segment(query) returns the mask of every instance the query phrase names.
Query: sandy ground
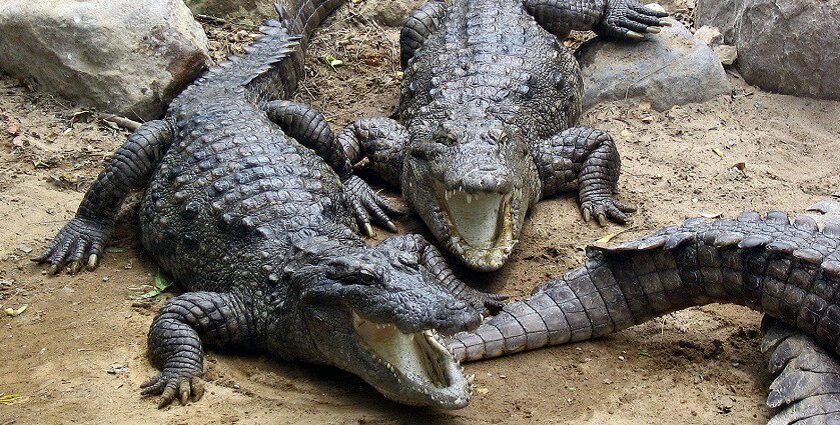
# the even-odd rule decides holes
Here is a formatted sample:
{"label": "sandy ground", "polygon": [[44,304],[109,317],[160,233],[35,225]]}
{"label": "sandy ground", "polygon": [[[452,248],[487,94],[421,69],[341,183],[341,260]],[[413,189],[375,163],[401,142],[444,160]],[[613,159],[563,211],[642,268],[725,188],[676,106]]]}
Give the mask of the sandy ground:
{"label": "sandy ground", "polygon": [[[73,214],[85,190],[127,133],[100,123],[83,110],[27,88],[25,83],[1,78],[0,89],[0,306],[15,308],[28,303],[28,309],[17,317],[0,316],[0,392],[22,396],[10,405],[0,404],[0,424],[105,423],[417,423],[649,423],[653,422],[739,424],[765,422],[772,412],[762,404],[769,382],[759,350],[759,314],[737,306],[710,305],[680,312],[607,338],[468,365],[467,372],[476,374],[477,391],[469,408],[450,412],[405,407],[387,401],[358,378],[333,369],[282,363],[266,356],[209,352],[207,364],[208,393],[199,403],[157,410],[153,401],[139,397],[138,385],[155,372],[145,356],[145,335],[154,313],[171,293],[144,302],[139,296],[150,289],[157,268],[133,238],[133,215],[128,213],[122,236],[96,272],[50,277],[29,261]],[[504,271],[489,275],[463,274],[465,279],[485,289],[522,297],[538,284],[580,263],[585,245],[609,233],[628,230],[627,235],[638,234],[703,213],[733,215],[745,209],[798,211],[840,187],[840,103],[769,94],[748,86],[733,76],[733,95],[657,113],[635,105],[604,104],[586,113],[580,122],[610,131],[617,139],[624,163],[620,197],[640,207],[628,226],[599,227],[582,222],[573,196],[540,202],[525,226],[520,246]],[[315,102],[337,126],[359,117],[387,114],[397,102],[396,30],[381,30],[360,20],[355,6],[342,11],[316,38],[300,100]],[[247,42],[250,27],[211,28],[217,52],[229,50],[228,42]],[[328,53],[349,65],[332,70],[318,59]],[[422,231],[414,215],[400,223],[404,231]]]}

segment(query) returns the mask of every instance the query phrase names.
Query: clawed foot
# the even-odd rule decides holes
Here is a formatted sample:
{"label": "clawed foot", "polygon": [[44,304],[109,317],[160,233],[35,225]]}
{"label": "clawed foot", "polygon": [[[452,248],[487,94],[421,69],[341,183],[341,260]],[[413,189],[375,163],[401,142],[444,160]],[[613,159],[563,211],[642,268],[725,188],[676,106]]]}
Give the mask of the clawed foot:
{"label": "clawed foot", "polygon": [[667,13],[651,9],[644,6],[636,0],[607,1],[604,17],[595,31],[601,34],[617,38],[636,39],[644,39],[644,33],[659,33],[662,26],[672,25],[662,18],[668,17]]}
{"label": "clawed foot", "polygon": [[504,306],[505,302],[509,297],[505,295],[483,292],[465,285],[463,290],[458,294],[458,298],[468,303],[481,312],[493,314],[501,310]]}
{"label": "clawed foot", "polygon": [[165,370],[165,371],[150,379],[141,385],[142,395],[147,396],[161,395],[161,399],[157,408],[163,408],[171,404],[174,400],[178,399],[183,406],[190,400],[194,402],[199,400],[204,395],[204,383],[195,371],[177,371]]}
{"label": "clawed foot", "polygon": [[390,205],[381,197],[362,179],[354,175],[344,181],[345,187],[345,195],[360,226],[366,235],[370,237],[375,236],[371,223],[371,215],[376,222],[392,232],[397,232],[397,228],[388,216],[400,215],[404,213],[403,211]]}
{"label": "clawed foot", "polygon": [[765,320],[767,331],[762,347],[762,351],[772,351],[769,362],[769,369],[772,374],[778,374],[771,385],[767,401],[768,406],[774,408],[782,408],[768,423],[769,425],[817,423],[833,423],[840,420],[840,362],[815,344],[811,338],[799,331],[786,325],[769,320]]}
{"label": "clawed foot", "polygon": [[66,224],[52,241],[47,249],[38,257],[31,260],[40,263],[48,263],[52,266],[48,269],[50,274],[56,274],[61,271],[67,266],[72,274],[78,273],[84,267],[91,271],[96,268],[104,250],[106,241],[113,229],[113,224],[76,217]]}
{"label": "clawed foot", "polygon": [[587,223],[594,217],[600,226],[605,226],[607,223],[607,219],[614,221],[620,224],[625,224],[627,220],[626,213],[636,212],[636,208],[609,197],[606,198],[594,200],[587,200],[582,202],[580,208],[584,219]]}

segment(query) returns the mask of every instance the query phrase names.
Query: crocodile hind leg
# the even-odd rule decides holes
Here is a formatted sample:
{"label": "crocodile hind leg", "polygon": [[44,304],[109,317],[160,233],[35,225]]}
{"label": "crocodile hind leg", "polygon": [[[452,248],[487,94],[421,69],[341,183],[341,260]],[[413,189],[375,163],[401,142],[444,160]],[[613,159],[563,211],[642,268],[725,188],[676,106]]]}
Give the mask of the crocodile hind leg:
{"label": "crocodile hind leg", "polygon": [[417,256],[418,263],[426,269],[443,289],[463,301],[468,303],[480,311],[499,311],[504,305],[503,301],[507,299],[507,296],[483,292],[472,288],[456,277],[440,252],[422,236],[415,234],[408,234],[390,238],[382,243],[382,247],[392,246],[403,252]]}
{"label": "crocodile hind leg", "polygon": [[592,30],[600,34],[618,38],[641,39],[644,33],[659,33],[661,26],[671,25],[668,22],[660,19],[666,17],[667,13],[657,11],[644,6],[636,0],[524,0],[524,6],[543,28],[560,38],[564,38],[573,30],[585,31]]}
{"label": "crocodile hind leg", "polygon": [[371,226],[371,216],[391,232],[397,232],[396,227],[390,219],[388,215],[398,215],[402,211],[391,206],[364,181],[354,174],[350,160],[339,140],[335,138],[323,114],[308,105],[282,100],[269,102],[264,108],[269,118],[284,130],[283,131],[303,145],[313,150],[327,162],[337,173],[344,184],[346,197],[361,228],[370,236],[375,235]]}
{"label": "crocodile hind leg", "polygon": [[427,37],[435,31],[439,25],[440,19],[446,11],[446,4],[441,1],[431,1],[414,10],[409,16],[404,23],[400,34],[401,66],[404,70],[407,66],[409,60],[414,57],[415,52],[423,45]]}
{"label": "crocodile hind leg", "polygon": [[207,292],[193,292],[183,294],[168,301],[155,318],[151,326],[148,337],[148,348],[150,357],[154,365],[162,369],[161,373],[141,385],[143,395],[162,395],[159,407],[165,407],[177,398],[184,404],[191,399],[196,402],[203,394],[203,386],[199,378],[203,373],[203,345],[221,347],[230,346],[247,347],[250,341],[258,340],[255,330],[255,326],[241,301],[231,294]]}
{"label": "crocodile hind leg", "polygon": [[542,196],[547,197],[563,191],[578,190],[580,206],[584,219],[588,222],[593,216],[603,227],[608,218],[622,224],[626,222],[626,213],[632,212],[636,209],[613,198],[620,172],[620,157],[614,142],[608,133],[595,129],[583,127],[569,128],[549,139],[535,142],[532,146],[532,151],[542,183]]}
{"label": "crocodile hind leg", "polygon": [[840,423],[840,362],[828,352],[816,345],[813,339],[801,331],[776,320],[766,315],[761,323],[765,333],[761,350],[769,355],[768,367],[770,374],[777,375],[770,387],[767,403],[770,408],[783,408],[769,421],[769,425]]}
{"label": "crocodile hind leg", "polygon": [[70,272],[76,274],[85,264],[89,270],[95,269],[113,229],[116,216],[123,201],[130,191],[145,187],[158,162],[175,137],[172,124],[167,121],[149,121],[136,130],[116,152],[85,195],[74,218],[64,226],[45,251],[32,261],[51,264],[50,273],[56,274],[69,264]]}

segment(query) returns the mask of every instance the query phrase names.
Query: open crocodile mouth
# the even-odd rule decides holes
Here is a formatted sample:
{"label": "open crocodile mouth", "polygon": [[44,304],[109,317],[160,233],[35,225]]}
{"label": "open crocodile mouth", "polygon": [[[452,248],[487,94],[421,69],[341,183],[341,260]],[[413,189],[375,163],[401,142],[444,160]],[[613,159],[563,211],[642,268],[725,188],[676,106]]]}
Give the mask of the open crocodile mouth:
{"label": "open crocodile mouth", "polygon": [[[353,312],[353,327],[361,342],[361,346],[376,360],[395,376],[401,392],[418,392],[427,396],[431,404],[441,407],[454,409],[464,407],[469,403],[471,380],[464,377],[463,370],[450,350],[444,338],[433,329],[407,334],[402,332],[393,324],[380,324],[365,319]],[[419,402],[415,400],[396,400],[414,404]],[[393,398],[399,398],[399,394],[384,394]]]}
{"label": "open crocodile mouth", "polygon": [[437,196],[440,202],[442,215],[450,231],[449,248],[455,253],[463,257],[468,266],[480,269],[493,270],[501,267],[515,244],[512,233],[513,218],[511,214],[511,204],[519,189],[514,189],[511,193],[483,192],[472,193],[459,189],[445,189],[438,183]]}

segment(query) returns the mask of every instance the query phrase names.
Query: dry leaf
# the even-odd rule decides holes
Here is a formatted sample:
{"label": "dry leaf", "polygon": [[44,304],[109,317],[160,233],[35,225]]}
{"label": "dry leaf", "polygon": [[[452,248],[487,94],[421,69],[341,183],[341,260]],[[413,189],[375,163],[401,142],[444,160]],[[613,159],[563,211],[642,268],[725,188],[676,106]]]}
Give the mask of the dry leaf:
{"label": "dry leaf", "polygon": [[599,239],[594,242],[596,244],[606,244],[608,243],[617,236],[620,232],[615,232],[617,233],[612,233],[605,236]]}
{"label": "dry leaf", "polygon": [[714,148],[711,150],[721,158],[724,158],[725,155],[723,151],[717,148]]}
{"label": "dry leaf", "polygon": [[20,133],[20,125],[19,123],[16,119],[9,117],[6,120],[6,130],[10,135],[15,136],[19,135]]}
{"label": "dry leaf", "polygon": [[5,314],[9,316],[14,317],[18,316],[28,309],[28,304],[23,304],[22,306],[17,309],[10,308],[6,308],[5,310]]}
{"label": "dry leaf", "polygon": [[734,165],[733,167],[741,171],[745,171],[746,166],[745,162],[739,162],[735,164]]}

